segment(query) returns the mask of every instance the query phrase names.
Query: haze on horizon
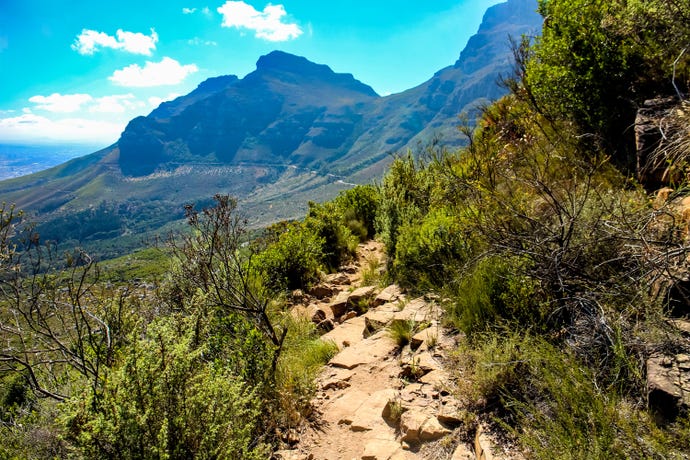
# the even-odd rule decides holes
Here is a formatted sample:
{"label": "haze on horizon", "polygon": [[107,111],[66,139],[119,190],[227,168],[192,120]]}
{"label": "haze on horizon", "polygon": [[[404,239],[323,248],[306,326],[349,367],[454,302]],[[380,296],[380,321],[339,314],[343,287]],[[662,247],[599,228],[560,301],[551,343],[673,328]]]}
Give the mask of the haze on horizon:
{"label": "haze on horizon", "polygon": [[400,92],[422,83],[443,67],[453,64],[470,36],[475,33],[487,8],[500,1],[440,0],[432,2],[398,1],[393,8],[390,2],[361,0],[322,2],[311,0],[287,0],[271,4],[263,0],[231,1],[159,0],[138,3],[132,0],[85,2],[66,11],[64,4],[50,0],[6,0],[0,4],[0,68],[12,70],[0,72],[0,144],[54,145],[67,144],[109,145],[116,141],[129,120],[148,113],[162,102],[190,92],[206,78],[233,73],[241,77],[254,70],[257,58],[276,49],[303,56],[315,62],[329,65],[334,71],[350,73],[382,95]]}

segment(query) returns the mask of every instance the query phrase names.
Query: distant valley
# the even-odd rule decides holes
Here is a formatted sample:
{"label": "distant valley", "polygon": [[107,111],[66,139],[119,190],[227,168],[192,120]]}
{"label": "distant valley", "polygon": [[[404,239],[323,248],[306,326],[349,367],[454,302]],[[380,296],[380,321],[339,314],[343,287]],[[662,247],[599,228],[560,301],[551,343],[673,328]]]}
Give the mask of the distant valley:
{"label": "distant valley", "polygon": [[77,157],[83,156],[96,150],[97,146],[87,145],[26,145],[0,144],[0,180],[18,177],[41,171],[63,163]]}

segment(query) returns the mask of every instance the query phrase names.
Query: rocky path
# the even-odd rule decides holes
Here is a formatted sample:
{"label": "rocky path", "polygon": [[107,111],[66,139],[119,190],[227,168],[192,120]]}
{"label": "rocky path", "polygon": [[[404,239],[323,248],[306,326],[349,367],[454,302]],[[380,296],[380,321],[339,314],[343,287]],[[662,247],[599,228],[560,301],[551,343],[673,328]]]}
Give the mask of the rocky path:
{"label": "rocky path", "polygon": [[459,405],[453,375],[443,367],[457,346],[455,337],[443,329],[440,322],[441,309],[432,298],[408,298],[395,284],[384,289],[377,286],[362,286],[363,271],[375,269],[385,261],[380,243],[371,242],[360,246],[359,259],[355,265],[329,277],[325,283],[313,289],[294,310],[294,314],[307,315],[324,332],[322,339],[334,342],[340,351],[323,370],[317,381],[317,394],[312,402],[316,416],[301,428],[298,442],[289,449],[276,452],[275,458],[286,460],[329,459],[398,460],[422,458],[431,459],[478,459],[507,458],[493,454],[492,441],[477,425],[473,416]]}

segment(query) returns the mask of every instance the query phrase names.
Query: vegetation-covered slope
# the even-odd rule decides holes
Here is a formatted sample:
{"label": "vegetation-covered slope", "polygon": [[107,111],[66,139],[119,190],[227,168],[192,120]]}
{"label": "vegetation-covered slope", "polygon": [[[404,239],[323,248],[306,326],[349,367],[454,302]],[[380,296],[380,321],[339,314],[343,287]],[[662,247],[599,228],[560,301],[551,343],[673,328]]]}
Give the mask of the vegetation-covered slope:
{"label": "vegetation-covered slope", "polygon": [[[2,399],[0,456],[46,458],[57,456],[127,458],[265,458],[286,432],[309,415],[310,378],[334,350],[318,340],[313,325],[294,321],[284,301],[293,289],[310,287],[323,274],[351,258],[356,243],[376,235],[387,246],[389,278],[412,292],[441,294],[446,324],[462,336],[456,369],[469,384],[462,396],[479,417],[494,423],[526,458],[684,458],[690,450],[688,369],[688,212],[686,195],[689,146],[687,89],[690,81],[690,57],[684,53],[689,22],[676,20],[690,10],[688,0],[620,1],[544,0],[538,5],[546,20],[542,37],[517,49],[518,65],[510,94],[485,109],[467,147],[457,150],[431,149],[418,160],[410,156],[396,159],[380,185],[356,187],[323,204],[311,203],[304,221],[279,223],[251,239],[231,197],[217,196],[205,210],[185,209],[191,232],[178,236],[171,246],[170,268],[158,284],[116,285],[99,282],[86,253],[71,254],[62,269],[51,269],[45,248],[31,229],[16,247],[14,211],[5,206],[0,214],[1,354]],[[675,96],[665,134],[673,149],[661,141],[654,157],[665,159],[674,181],[654,198],[649,196],[630,168],[629,129],[618,121],[631,118],[644,97]],[[615,83],[603,88],[602,74]],[[617,113],[602,109],[608,103]]]}
{"label": "vegetation-covered slope", "polygon": [[184,203],[206,203],[216,193],[237,195],[243,208],[250,210],[252,225],[263,225],[283,219],[299,217],[306,209],[306,201],[331,198],[354,183],[366,183],[381,176],[393,152],[430,141],[438,134],[454,145],[461,141],[458,116],[506,92],[497,83],[499,76],[511,73],[509,37],[535,30],[540,22],[533,0],[515,0],[489,8],[478,32],[463,51],[456,65],[439,71],[429,82],[402,93],[383,98],[348,74],[337,74],[327,67],[277,50],[259,59],[256,70],[242,79],[229,75],[208,80],[191,93],[161,105],[148,116],[132,120],[117,144],[103,151],[48,171],[0,183],[1,200],[16,205],[41,224],[38,230],[45,238],[59,241],[68,247],[79,243],[98,256],[114,256],[139,245],[153,233],[165,233],[168,224],[181,222]]}

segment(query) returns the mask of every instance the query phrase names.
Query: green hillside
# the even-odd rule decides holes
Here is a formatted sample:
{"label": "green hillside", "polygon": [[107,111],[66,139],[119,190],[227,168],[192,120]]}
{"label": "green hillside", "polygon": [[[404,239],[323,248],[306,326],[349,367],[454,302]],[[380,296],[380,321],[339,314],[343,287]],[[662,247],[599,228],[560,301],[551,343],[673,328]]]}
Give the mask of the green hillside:
{"label": "green hillside", "polygon": [[[111,262],[103,275],[88,254],[78,250],[60,257],[31,232],[17,235],[17,211],[6,205],[0,209],[0,458],[224,458],[261,459],[294,445],[302,427],[319,420],[311,404],[319,368],[335,353],[334,343],[322,341],[315,321],[301,320],[290,310],[331,272],[352,262],[359,243],[376,237],[386,248],[386,271],[363,265],[360,276],[368,282],[395,283],[411,297],[419,295],[443,307],[442,323],[457,339],[455,358],[444,365],[462,386],[455,396],[463,411],[430,451],[400,442],[404,456],[450,459],[455,445],[473,441],[480,425],[488,427],[516,458],[536,459],[684,459],[690,451],[690,301],[688,172],[690,168],[690,57],[685,48],[690,39],[690,1],[630,1],[542,0],[538,10],[546,20],[540,38],[525,38],[516,48],[517,67],[508,94],[483,109],[465,147],[433,146],[418,158],[403,154],[392,161],[380,184],[350,187],[328,202],[308,204],[303,220],[279,222],[253,234],[235,199],[220,193],[202,207],[187,206],[183,212],[188,231],[176,234],[163,253],[148,252]],[[388,399],[388,419],[404,417],[403,400]],[[111,151],[69,164],[76,169],[91,161],[105,168]],[[365,298],[343,307],[355,317],[374,305]],[[402,323],[393,336],[408,342],[415,326]],[[421,386],[412,368],[400,381]]]}

